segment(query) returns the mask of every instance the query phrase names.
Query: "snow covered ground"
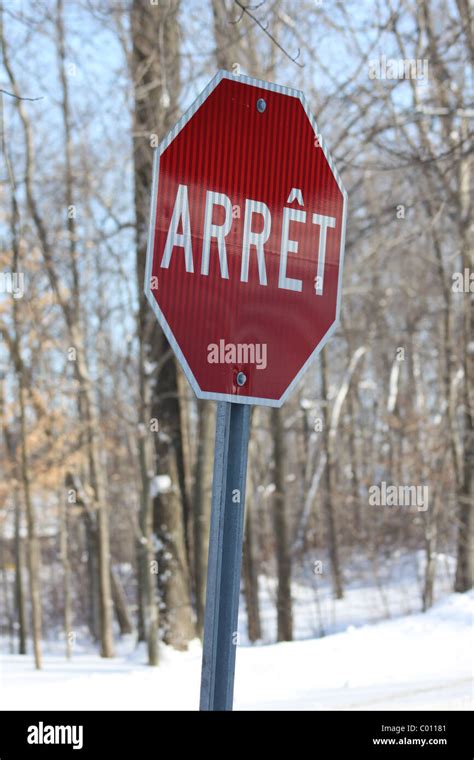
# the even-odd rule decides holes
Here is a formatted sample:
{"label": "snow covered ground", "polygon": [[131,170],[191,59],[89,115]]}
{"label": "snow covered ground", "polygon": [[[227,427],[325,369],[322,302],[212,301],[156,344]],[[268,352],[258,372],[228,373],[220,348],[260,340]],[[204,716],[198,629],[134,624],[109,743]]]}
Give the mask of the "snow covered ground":
{"label": "snow covered ground", "polygon": [[[238,648],[235,693],[235,709],[318,709],[472,709],[472,617],[474,594],[451,595],[425,615],[417,614],[371,625],[352,626],[344,632],[317,639]],[[43,672],[35,673],[29,657],[3,656],[1,668],[0,709],[138,709],[143,710],[196,709],[199,695],[200,647],[196,641],[187,653],[177,653],[163,646],[161,666],[156,670],[143,665],[145,650],[135,650],[111,660],[102,660],[94,654],[78,653],[69,664],[61,655],[47,655]]]}
{"label": "snow covered ground", "polygon": [[[301,583],[294,585],[296,633],[299,640],[290,643],[268,644],[274,634],[274,583],[262,580],[263,642],[252,647],[246,644],[244,614],[240,622],[241,644],[237,652],[235,692],[235,710],[408,709],[473,709],[472,677],[473,673],[473,629],[474,593],[444,595],[427,614],[413,612],[419,605],[419,590],[414,572],[401,572],[399,563],[393,582],[385,576],[383,587],[368,586],[363,578],[349,586],[344,600],[333,602],[329,585],[318,581],[318,589]],[[44,670],[40,673],[34,671],[31,658],[5,654],[0,658],[0,709],[138,709],[143,710],[196,709],[198,705],[201,649],[199,642],[193,642],[188,652],[182,654],[162,646],[162,662],[158,669],[147,668],[145,651],[130,640],[120,642],[119,654],[114,660],[102,660],[85,645],[77,644],[71,662],[65,661],[59,642],[45,643]]]}

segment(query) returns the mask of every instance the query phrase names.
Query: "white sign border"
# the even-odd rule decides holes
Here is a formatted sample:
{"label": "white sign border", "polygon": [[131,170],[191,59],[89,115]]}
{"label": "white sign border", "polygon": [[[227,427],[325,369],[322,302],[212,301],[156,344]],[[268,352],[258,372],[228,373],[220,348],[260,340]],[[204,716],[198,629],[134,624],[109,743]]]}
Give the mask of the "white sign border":
{"label": "white sign border", "polygon": [[[346,191],[329,152],[318,129],[317,125],[302,91],[242,75],[234,75],[224,70],[220,70],[155,150],[153,166],[153,177],[150,207],[150,216],[146,260],[144,292],[165,335],[180,363],[184,372],[198,399],[277,407],[281,407],[293,390],[305,372],[331,337],[337,328],[340,318],[341,296],[348,198]],[[172,331],[151,290],[151,279],[155,230],[155,218],[158,192],[160,156],[201,106],[222,79],[229,79],[266,90],[280,93],[300,100],[341,192],[343,196],[343,212],[339,263],[338,290],[335,320],[317,346],[279,399],[272,399],[202,391]]]}

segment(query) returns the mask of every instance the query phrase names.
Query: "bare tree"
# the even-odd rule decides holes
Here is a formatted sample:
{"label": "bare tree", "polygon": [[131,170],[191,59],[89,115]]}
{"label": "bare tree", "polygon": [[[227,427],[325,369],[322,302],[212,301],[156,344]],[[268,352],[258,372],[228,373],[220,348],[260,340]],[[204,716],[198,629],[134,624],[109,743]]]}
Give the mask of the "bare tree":
{"label": "bare tree", "polygon": [[271,427],[273,442],[273,456],[274,466],[273,475],[275,490],[273,496],[274,508],[274,524],[276,548],[277,577],[278,581],[277,592],[277,641],[291,641],[293,637],[293,623],[291,589],[291,556],[289,548],[285,493],[285,453],[284,449],[282,415],[280,409],[271,409]]}
{"label": "bare tree", "polygon": [[[62,311],[71,344],[75,349],[77,359],[74,366],[79,386],[80,406],[84,416],[88,449],[91,486],[94,491],[97,508],[99,531],[98,553],[101,627],[101,652],[104,657],[113,657],[112,614],[112,604],[110,590],[110,556],[108,514],[105,492],[104,475],[99,446],[100,430],[96,401],[85,354],[85,347],[80,308],[80,285],[74,236],[68,235],[72,288],[70,297],[66,296],[58,273],[52,246],[50,242],[45,221],[37,204],[33,188],[34,152],[31,122],[23,103],[19,98],[19,91],[15,76],[9,60],[6,42],[2,34],[4,65],[12,90],[17,97],[15,101],[23,130],[25,142],[25,188],[28,207],[37,233],[45,268],[53,292]],[[70,141],[67,87],[63,76],[63,115],[66,145]],[[66,149],[66,195],[71,199],[72,170]],[[59,46],[61,51],[61,25],[58,20]],[[58,19],[62,8],[58,5]]]}
{"label": "bare tree", "polygon": [[[154,524],[161,543],[158,559],[159,567],[159,584],[164,605],[164,640],[177,648],[184,648],[195,633],[190,593],[189,560],[185,530],[186,499],[180,411],[176,363],[165,338],[158,327],[143,294],[147,235],[149,219],[149,198],[152,176],[152,159],[151,140],[162,137],[176,120],[180,85],[179,30],[178,19],[179,1],[172,0],[166,8],[149,4],[146,0],[135,0],[132,6],[131,25],[133,49],[131,63],[135,95],[134,147],[135,207],[137,234],[137,273],[139,293],[139,310],[138,325],[140,345],[140,424],[148,431],[152,417],[157,420],[162,433],[155,441],[158,472],[170,476],[172,486],[155,497]],[[147,469],[150,453],[142,451],[142,526],[150,530],[150,473]],[[151,614],[153,638],[157,623],[156,603],[148,594],[147,607]],[[151,377],[147,377],[147,365],[155,367],[153,394],[150,390]],[[142,536],[148,547],[152,549],[152,536],[150,531]],[[143,449],[147,444],[143,438],[138,445]],[[152,596],[154,591],[150,582]]]}

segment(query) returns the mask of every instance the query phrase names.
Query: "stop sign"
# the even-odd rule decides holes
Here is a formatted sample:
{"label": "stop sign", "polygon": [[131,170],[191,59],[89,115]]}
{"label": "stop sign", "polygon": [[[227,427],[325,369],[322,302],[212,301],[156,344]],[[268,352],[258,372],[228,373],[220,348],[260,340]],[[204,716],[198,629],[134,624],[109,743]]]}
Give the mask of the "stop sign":
{"label": "stop sign", "polygon": [[339,316],[347,195],[301,92],[242,76],[219,72],[156,150],[145,285],[145,293],[198,398],[280,406],[334,330]]}

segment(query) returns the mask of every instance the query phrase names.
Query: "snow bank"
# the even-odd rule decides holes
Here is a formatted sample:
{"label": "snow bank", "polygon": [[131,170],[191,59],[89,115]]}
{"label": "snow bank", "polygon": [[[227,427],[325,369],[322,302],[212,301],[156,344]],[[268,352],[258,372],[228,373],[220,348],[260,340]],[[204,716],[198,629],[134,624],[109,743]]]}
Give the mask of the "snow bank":
{"label": "snow bank", "polygon": [[[474,607],[474,593],[452,595],[437,604],[428,613],[411,615],[371,625],[349,626],[345,631],[317,639],[251,647],[241,646],[237,653],[235,709],[472,709],[472,627]],[[60,655],[47,655],[42,673],[34,672],[30,656],[6,655],[2,657],[0,667],[0,709],[93,709],[138,709],[143,710],[196,709],[198,705],[201,649],[198,642],[193,642],[188,652],[181,654],[162,646],[162,665],[155,670],[145,665],[145,650],[140,648],[111,660],[103,660],[95,654],[79,653],[69,663]]]}

